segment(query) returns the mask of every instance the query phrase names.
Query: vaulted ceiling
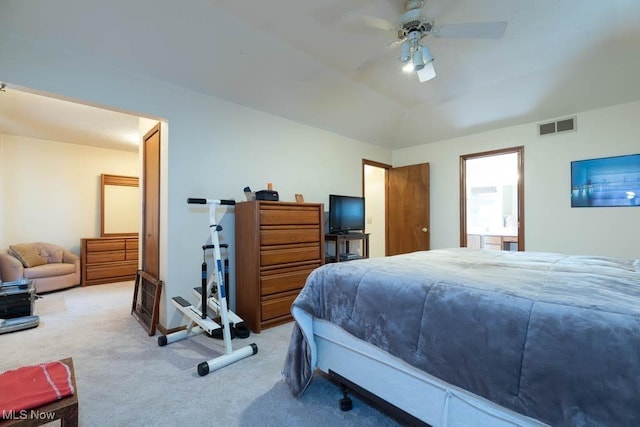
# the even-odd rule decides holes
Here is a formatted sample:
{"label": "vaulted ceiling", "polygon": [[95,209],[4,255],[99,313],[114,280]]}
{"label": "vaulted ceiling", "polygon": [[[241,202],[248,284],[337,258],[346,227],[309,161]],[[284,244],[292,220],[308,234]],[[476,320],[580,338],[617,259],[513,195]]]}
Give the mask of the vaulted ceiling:
{"label": "vaulted ceiling", "polygon": [[0,36],[26,39],[50,49],[72,55],[80,63],[96,63],[167,82],[359,140],[370,142],[394,149],[438,141],[506,126],[557,118],[574,113],[640,99],[640,0],[427,0],[423,11],[436,25],[469,22],[508,21],[505,35],[497,40],[425,38],[434,55],[437,78],[424,83],[401,71],[397,48],[388,46],[396,40],[395,32],[363,26],[363,15],[398,23],[404,0],[193,0],[179,3],[171,0],[101,1],[61,0],[1,0]]}

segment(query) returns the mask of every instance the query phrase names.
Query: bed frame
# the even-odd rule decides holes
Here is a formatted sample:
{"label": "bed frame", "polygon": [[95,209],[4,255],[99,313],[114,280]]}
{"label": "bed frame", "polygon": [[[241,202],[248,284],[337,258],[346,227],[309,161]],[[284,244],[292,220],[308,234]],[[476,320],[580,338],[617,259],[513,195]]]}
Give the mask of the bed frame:
{"label": "bed frame", "polygon": [[356,386],[356,392],[361,389],[375,397],[374,401],[381,399],[393,408],[401,410],[405,415],[400,416],[412,424],[416,424],[410,420],[418,420],[432,426],[466,426],[470,425],[491,427],[510,426],[546,426],[546,424],[514,412],[469,392],[449,384],[413,367],[405,362],[374,346],[351,335],[339,327],[327,321],[313,318],[307,313],[294,306],[292,313],[305,335],[314,338],[310,342],[313,366],[349,388]]}

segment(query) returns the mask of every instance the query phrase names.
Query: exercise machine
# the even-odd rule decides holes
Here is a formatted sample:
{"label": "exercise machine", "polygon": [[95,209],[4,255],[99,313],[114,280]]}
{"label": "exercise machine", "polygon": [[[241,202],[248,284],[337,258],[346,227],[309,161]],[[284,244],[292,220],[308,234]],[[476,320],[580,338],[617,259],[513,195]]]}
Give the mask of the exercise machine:
{"label": "exercise machine", "polygon": [[16,281],[6,282],[0,282],[0,334],[8,333],[36,327],[39,325],[39,316],[33,315],[33,310],[36,298],[35,290],[35,286],[32,280],[23,278]]}
{"label": "exercise machine", "polygon": [[[207,281],[206,264],[203,259],[202,276],[202,286],[194,289],[194,295],[198,300],[194,305],[181,296],[172,297],[172,303],[189,321],[186,329],[158,337],[158,345],[162,346],[198,335],[204,332],[211,336],[222,335],[224,350],[224,354],[210,360],[200,363],[197,367],[198,374],[202,376],[257,353],[258,348],[255,342],[234,351],[231,340],[233,328],[244,335],[245,328],[243,320],[232,311],[228,309],[227,295],[225,287],[223,269],[218,232],[223,230],[216,220],[216,207],[221,206],[235,205],[235,200],[226,200],[195,198],[188,198],[187,203],[192,204],[204,204],[209,205],[209,225],[212,244],[203,246],[203,252],[207,249],[213,249],[214,257],[214,270]],[[213,319],[219,319],[219,323]]]}

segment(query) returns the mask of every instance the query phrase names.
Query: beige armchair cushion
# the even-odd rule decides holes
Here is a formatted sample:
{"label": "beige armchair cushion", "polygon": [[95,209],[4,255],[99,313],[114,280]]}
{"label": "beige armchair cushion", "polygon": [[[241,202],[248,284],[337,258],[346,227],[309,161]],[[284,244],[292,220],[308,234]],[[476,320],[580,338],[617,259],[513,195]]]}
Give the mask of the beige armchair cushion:
{"label": "beige armchair cushion", "polygon": [[9,246],[9,253],[21,261],[21,262],[25,268],[35,267],[40,265],[47,264],[47,260],[40,255],[36,247],[32,244],[18,244]]}
{"label": "beige armchair cushion", "polygon": [[30,279],[34,279],[50,277],[67,275],[68,274],[73,274],[75,271],[75,265],[66,263],[50,263],[52,264],[43,265],[31,268],[24,270],[24,277]]}
{"label": "beige armchair cushion", "polygon": [[40,256],[44,258],[47,263],[62,263],[64,254],[64,248],[57,245],[42,242],[38,242],[33,244],[37,250]]}

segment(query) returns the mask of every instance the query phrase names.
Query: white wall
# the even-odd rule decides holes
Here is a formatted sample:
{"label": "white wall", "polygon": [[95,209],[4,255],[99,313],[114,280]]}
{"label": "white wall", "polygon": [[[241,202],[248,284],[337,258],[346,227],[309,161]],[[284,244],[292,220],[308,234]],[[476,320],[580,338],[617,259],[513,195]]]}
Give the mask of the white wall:
{"label": "white wall", "polygon": [[[142,116],[160,117],[167,121],[167,141],[161,142],[161,278],[165,283],[162,296],[160,323],[168,327],[178,326],[181,322],[168,298],[177,295],[190,296],[189,289],[199,283],[200,247],[208,232],[206,211],[186,205],[186,197],[232,198],[243,200],[243,186],[261,189],[271,181],[283,200],[294,200],[294,193],[302,193],[307,201],[328,203],[328,193],[361,194],[361,158],[387,163],[392,159],[390,150],[344,137],[150,79],[115,69],[96,66],[90,58],[69,56],[63,52],[50,50],[43,45],[33,45],[6,32],[0,40],[0,77],[8,83],[100,106],[104,106]],[[232,219],[229,214],[222,225],[226,228],[222,235],[232,244]]]}
{"label": "white wall", "polygon": [[525,173],[525,248],[530,251],[547,251],[574,254],[586,254],[640,258],[640,209],[632,207],[602,208],[570,208],[570,162],[574,160],[640,153],[640,119],[640,101],[577,114],[577,132],[537,137],[537,125],[533,123],[396,151],[392,154],[394,167],[429,161],[431,174],[431,245],[432,249],[459,246],[459,155],[524,145]]}
{"label": "white wall", "polygon": [[60,244],[78,254],[81,237],[100,237],[100,177],[101,173],[138,176],[138,154],[134,153],[30,138],[2,135],[0,142],[0,193],[2,202],[0,222],[0,247],[6,247],[11,244],[38,241]]}

